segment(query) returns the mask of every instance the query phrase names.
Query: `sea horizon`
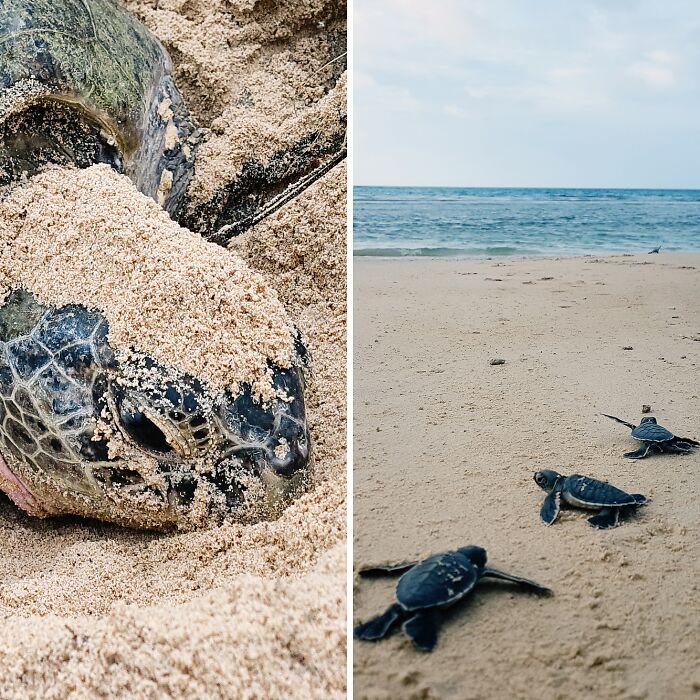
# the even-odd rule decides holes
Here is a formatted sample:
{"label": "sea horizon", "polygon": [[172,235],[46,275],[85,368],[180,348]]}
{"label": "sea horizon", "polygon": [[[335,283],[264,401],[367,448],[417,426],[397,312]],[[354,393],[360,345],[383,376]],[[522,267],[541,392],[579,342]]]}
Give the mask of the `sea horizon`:
{"label": "sea horizon", "polygon": [[378,257],[462,257],[541,256],[634,253],[643,253],[660,246],[662,251],[700,251],[700,189],[689,188],[481,187],[451,187],[375,186],[359,185],[354,187],[354,255]]}

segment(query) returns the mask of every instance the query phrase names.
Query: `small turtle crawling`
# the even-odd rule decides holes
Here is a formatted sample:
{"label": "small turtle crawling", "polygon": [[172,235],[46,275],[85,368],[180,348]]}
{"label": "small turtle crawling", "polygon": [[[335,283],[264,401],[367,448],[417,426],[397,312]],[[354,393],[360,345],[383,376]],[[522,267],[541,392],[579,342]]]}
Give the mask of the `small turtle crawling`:
{"label": "small turtle crawling", "polygon": [[395,625],[401,622],[403,631],[413,642],[417,648],[423,651],[432,651],[436,645],[442,618],[441,611],[454,605],[466,597],[482,577],[496,578],[512,582],[533,593],[549,595],[551,590],[531,580],[508,574],[486,566],[487,556],[485,549],[478,546],[468,546],[431,556],[421,561],[369,568],[359,572],[363,575],[370,576],[403,573],[396,586],[396,601],[382,614],[354,628],[354,636],[359,639],[373,641],[386,637]]}
{"label": "small turtle crawling", "polygon": [[643,417],[638,426],[608,414],[601,414],[630,428],[632,437],[644,444],[637,450],[624,453],[623,456],[632,459],[641,459],[653,452],[664,453],[687,454],[700,446],[700,442],[690,438],[684,438],[678,437],[662,426],[657,423],[656,418],[649,416]]}
{"label": "small turtle crawling", "polygon": [[589,524],[598,529],[609,529],[617,526],[621,511],[635,509],[648,501],[642,494],[629,494],[605,482],[576,474],[569,476],[564,476],[552,470],[542,470],[535,473],[534,479],[538,486],[549,493],[540,509],[540,518],[547,525],[554,523],[559,513],[562,500],[569,505],[586,509],[600,509],[598,514],[587,519]]}

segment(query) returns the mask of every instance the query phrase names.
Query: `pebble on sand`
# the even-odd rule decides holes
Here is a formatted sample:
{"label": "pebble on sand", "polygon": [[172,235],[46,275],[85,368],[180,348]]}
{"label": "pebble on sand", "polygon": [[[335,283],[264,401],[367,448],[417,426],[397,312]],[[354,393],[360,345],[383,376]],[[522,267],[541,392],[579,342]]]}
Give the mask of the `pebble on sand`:
{"label": "pebble on sand", "polygon": [[504,365],[506,362],[506,360],[501,358],[493,358],[489,360],[489,364],[492,365]]}

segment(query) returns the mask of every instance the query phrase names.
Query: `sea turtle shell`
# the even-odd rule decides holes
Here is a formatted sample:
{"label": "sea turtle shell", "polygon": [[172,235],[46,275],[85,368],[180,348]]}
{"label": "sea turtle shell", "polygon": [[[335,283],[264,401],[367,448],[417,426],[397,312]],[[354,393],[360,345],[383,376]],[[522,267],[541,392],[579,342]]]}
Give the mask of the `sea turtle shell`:
{"label": "sea turtle shell", "polygon": [[652,417],[644,417],[638,426],[632,430],[631,434],[633,438],[643,442],[651,442],[660,443],[669,441],[674,439],[674,434],[662,426],[657,424],[656,419]]}
{"label": "sea turtle shell", "polygon": [[195,129],[172,78],[170,58],[155,37],[119,4],[111,0],[11,0],[0,3],[0,184],[16,180],[23,172],[32,175],[46,162],[84,166],[104,161],[130,177],[140,191],[158,200],[174,217],[178,212],[193,172]]}
{"label": "sea turtle shell", "polygon": [[77,304],[57,308],[40,304],[28,291],[14,290],[0,308],[0,452],[9,469],[0,468],[0,482],[18,504],[36,515],[72,513],[135,526],[158,528],[195,525],[229,515],[246,521],[274,515],[303,484],[310,458],[310,444],[305,418],[302,369],[272,367],[273,385],[280,397],[263,406],[252,398],[250,387],[243,386],[235,396],[229,391],[211,392],[200,379],[163,365],[138,352],[117,356],[108,343],[108,324],[102,314]]}
{"label": "sea turtle shell", "polygon": [[[427,558],[403,574],[397,585],[396,592],[397,601],[405,610],[410,611],[450,605],[458,601],[473,589],[480,576],[480,569],[467,554],[459,550],[455,550],[435,555]],[[485,550],[473,547],[482,551],[485,564]]]}
{"label": "sea turtle shell", "polygon": [[639,505],[638,497],[631,495],[608,483],[584,476],[575,474],[565,478],[561,489],[586,507],[620,507],[628,505]]}

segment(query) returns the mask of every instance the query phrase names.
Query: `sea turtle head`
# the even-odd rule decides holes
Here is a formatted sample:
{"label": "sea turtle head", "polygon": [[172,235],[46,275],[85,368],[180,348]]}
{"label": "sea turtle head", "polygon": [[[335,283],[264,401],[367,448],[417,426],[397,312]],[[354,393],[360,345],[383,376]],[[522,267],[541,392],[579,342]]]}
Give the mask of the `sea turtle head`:
{"label": "sea turtle head", "polygon": [[555,488],[557,481],[561,478],[560,474],[553,470],[539,470],[534,475],[534,479],[538,486],[549,493]]}
{"label": "sea turtle head", "polygon": [[651,423],[656,424],[657,422],[656,418],[651,416],[648,416],[641,418],[640,423],[641,424],[647,423]]}
{"label": "sea turtle head", "polygon": [[18,504],[36,514],[73,513],[139,526],[155,527],[194,524],[231,515],[244,520],[274,515],[302,485],[310,462],[310,445],[305,416],[301,362],[287,367],[270,366],[274,397],[266,402],[258,401],[247,384],[233,390],[212,390],[200,379],[136,351],[117,357],[108,343],[108,323],[100,313],[75,304],[58,308],[40,305],[29,292],[15,290],[0,309],[0,452],[8,469],[0,467],[0,484]]}
{"label": "sea turtle head", "polygon": [[475,566],[482,568],[486,565],[487,557],[486,549],[478,546],[471,545],[457,549],[458,552],[469,559]]}

